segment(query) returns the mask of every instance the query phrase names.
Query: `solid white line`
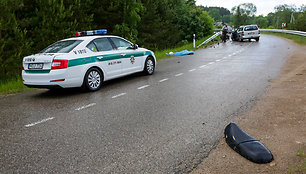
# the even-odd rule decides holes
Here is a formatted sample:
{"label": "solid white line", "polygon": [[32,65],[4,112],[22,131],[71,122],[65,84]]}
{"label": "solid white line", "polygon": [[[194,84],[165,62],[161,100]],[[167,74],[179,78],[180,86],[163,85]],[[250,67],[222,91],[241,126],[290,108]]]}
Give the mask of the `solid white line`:
{"label": "solid white line", "polygon": [[74,109],[78,111],[89,107],[96,105],[96,103],[92,103],[78,108],[76,109]]}
{"label": "solid white line", "polygon": [[189,70],[189,72],[192,72],[196,70],[197,69],[193,69]]}
{"label": "solid white line", "polygon": [[46,122],[50,120],[54,119],[54,117],[50,117],[45,119],[44,119],[40,121],[35,122],[30,124],[25,125],[25,127],[30,127],[41,123]]}
{"label": "solid white line", "polygon": [[183,73],[179,73],[179,74],[174,75],[177,77],[183,75]]}
{"label": "solid white line", "polygon": [[163,79],[159,81],[160,83],[168,80],[168,78],[164,78],[166,79]]}
{"label": "solid white line", "polygon": [[198,68],[203,68],[207,66],[208,65],[203,65]]}
{"label": "solid white line", "polygon": [[143,86],[142,86],[136,89],[143,89],[149,87],[151,85],[145,85]]}
{"label": "solid white line", "polygon": [[112,99],[125,95],[127,94],[125,93],[120,93],[120,94],[113,96],[112,95]]}

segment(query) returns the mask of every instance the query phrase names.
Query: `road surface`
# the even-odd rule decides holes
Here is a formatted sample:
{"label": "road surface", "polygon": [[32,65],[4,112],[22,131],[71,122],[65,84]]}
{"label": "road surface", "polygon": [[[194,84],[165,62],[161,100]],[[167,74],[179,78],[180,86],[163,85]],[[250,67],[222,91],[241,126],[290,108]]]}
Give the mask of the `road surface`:
{"label": "road surface", "polygon": [[207,156],[220,140],[224,127],[236,116],[249,110],[253,105],[264,93],[269,84],[269,80],[276,77],[281,67],[286,62],[285,57],[296,48],[283,39],[263,34],[259,42],[232,42],[222,43],[213,47],[196,51],[194,55],[176,57],[158,62],[155,74],[151,76],[144,76],[138,74],[106,82],[98,92],[86,93],[76,89],[52,91],[42,89],[0,98],[0,146],[0,173],[174,173],[189,172]]}

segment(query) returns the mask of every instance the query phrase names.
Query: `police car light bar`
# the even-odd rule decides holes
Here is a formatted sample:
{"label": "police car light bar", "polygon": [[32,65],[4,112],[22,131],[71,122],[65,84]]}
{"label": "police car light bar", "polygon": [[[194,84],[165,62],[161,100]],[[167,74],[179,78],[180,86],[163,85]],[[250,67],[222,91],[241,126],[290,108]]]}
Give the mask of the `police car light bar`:
{"label": "police car light bar", "polygon": [[98,35],[107,34],[107,30],[105,29],[101,29],[99,30],[85,31],[79,32],[75,32],[75,36],[85,36],[94,35]]}

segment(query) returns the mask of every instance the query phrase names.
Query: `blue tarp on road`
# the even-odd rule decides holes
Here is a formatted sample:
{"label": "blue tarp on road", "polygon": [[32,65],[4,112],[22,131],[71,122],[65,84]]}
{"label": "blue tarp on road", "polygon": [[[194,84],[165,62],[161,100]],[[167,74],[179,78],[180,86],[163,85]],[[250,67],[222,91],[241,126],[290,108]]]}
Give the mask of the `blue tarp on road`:
{"label": "blue tarp on road", "polygon": [[194,54],[194,51],[183,50],[183,51],[172,53],[174,54],[166,53],[166,55],[174,55],[178,56],[185,55],[190,55]]}

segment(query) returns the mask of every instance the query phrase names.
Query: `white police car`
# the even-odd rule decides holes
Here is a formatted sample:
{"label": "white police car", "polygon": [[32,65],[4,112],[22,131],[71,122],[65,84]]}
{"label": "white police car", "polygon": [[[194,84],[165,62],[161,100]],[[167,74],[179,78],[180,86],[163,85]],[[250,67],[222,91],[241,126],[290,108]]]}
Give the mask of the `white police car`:
{"label": "white police car", "polygon": [[143,72],[151,76],[154,72],[156,63],[156,59],[153,52],[144,48],[138,48],[138,46],[118,36],[102,35],[107,33],[105,29],[103,30],[99,30],[78,32],[74,33],[77,37],[61,40],[49,46],[37,54],[29,56],[23,58],[23,67],[22,74],[23,82],[27,87],[44,88],[52,88],[59,87],[66,88],[83,86],[90,91],[97,91],[101,86],[102,82],[134,73],[143,71]]}

